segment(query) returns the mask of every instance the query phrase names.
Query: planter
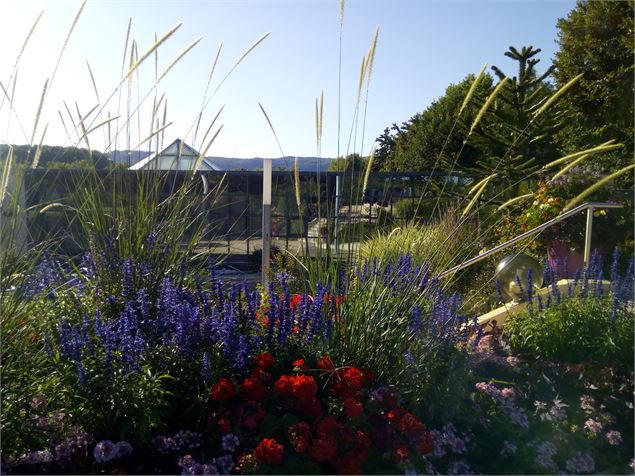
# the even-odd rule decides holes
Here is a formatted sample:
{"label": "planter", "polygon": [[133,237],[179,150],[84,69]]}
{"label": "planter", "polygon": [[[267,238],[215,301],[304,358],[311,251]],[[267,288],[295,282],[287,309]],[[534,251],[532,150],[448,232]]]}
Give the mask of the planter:
{"label": "planter", "polygon": [[549,265],[554,272],[557,280],[564,279],[574,278],[578,270],[582,273],[584,265],[583,254],[582,252],[569,246],[566,242],[560,241],[554,241],[547,246],[547,257]]}

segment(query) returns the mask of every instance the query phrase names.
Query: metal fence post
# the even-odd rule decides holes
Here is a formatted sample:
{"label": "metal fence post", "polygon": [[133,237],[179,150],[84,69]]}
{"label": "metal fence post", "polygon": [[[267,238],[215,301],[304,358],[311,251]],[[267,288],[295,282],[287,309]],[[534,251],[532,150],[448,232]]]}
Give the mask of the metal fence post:
{"label": "metal fence post", "polygon": [[588,267],[590,263],[591,252],[592,230],[593,219],[594,207],[589,207],[587,210],[586,222],[585,235],[585,243],[583,260],[585,267]]}
{"label": "metal fence post", "polygon": [[272,159],[263,159],[263,192],[262,203],[263,203],[262,212],[262,284],[265,291],[267,288],[270,263],[271,229],[271,213],[272,163]]}

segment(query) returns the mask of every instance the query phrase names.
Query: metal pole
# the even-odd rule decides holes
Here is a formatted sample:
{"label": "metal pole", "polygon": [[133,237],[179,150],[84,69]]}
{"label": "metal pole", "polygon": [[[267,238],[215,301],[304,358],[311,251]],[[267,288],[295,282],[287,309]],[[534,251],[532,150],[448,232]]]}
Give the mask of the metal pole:
{"label": "metal pole", "polygon": [[272,163],[272,159],[263,159],[263,181],[262,236],[262,284],[265,291],[267,289],[268,281],[268,274],[270,267],[271,226],[271,213]]}
{"label": "metal pole", "polygon": [[335,199],[334,222],[334,227],[333,231],[334,239],[334,245],[333,256],[337,256],[338,252],[339,238],[339,211],[340,207],[341,185],[341,177],[338,173],[336,176],[335,193]]}
{"label": "metal pole", "polygon": [[590,262],[591,252],[592,229],[593,219],[594,207],[589,207],[587,211],[586,221],[585,236],[584,259],[584,266],[588,267]]}

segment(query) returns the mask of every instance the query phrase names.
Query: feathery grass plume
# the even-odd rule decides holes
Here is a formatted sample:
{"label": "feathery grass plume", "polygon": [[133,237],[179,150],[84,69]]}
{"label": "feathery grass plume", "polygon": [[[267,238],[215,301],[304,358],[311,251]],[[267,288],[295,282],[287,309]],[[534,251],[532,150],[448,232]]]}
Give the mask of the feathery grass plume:
{"label": "feathery grass plume", "polygon": [[301,208],[301,202],[300,185],[299,166],[299,162],[297,157],[295,157],[294,162],[294,186],[296,203],[299,211]]}
{"label": "feathery grass plume", "polygon": [[198,38],[191,43],[183,50],[177,56],[168,66],[161,74],[156,82],[159,83],[177,63],[192,49],[202,40],[202,36]]}
{"label": "feathery grass plume", "polygon": [[[120,118],[119,117],[119,116],[114,117],[110,117],[110,112],[108,112],[108,119],[105,120],[99,123],[88,130],[87,129],[86,135],[90,134],[96,130],[106,125],[109,125],[108,129],[110,130],[110,124],[112,122]],[[110,135],[110,131],[108,133],[109,137]],[[82,138],[83,140],[83,135]]]}
{"label": "feathery grass plume", "polygon": [[498,84],[489,96],[481,108],[478,112],[471,126],[468,134],[465,140],[465,143],[487,111],[502,88],[508,81],[508,77],[504,77]]}
{"label": "feathery grass plume", "polygon": [[576,166],[583,161],[588,158],[591,154],[585,154],[574,160],[562,168],[562,169],[552,176],[548,183],[551,183],[555,181],[555,180],[566,173],[567,171]]}
{"label": "feathery grass plume", "polygon": [[258,102],[259,107],[265,118],[276,141],[282,156],[282,157],[286,157],[283,151],[274,128],[271,122],[267,113],[264,108],[260,102]]}
{"label": "feathery grass plume", "polygon": [[361,65],[360,70],[358,85],[357,98],[357,104],[359,104],[361,98],[361,94],[364,81],[366,74],[367,59],[366,56],[363,56]]}
{"label": "feathery grass plume", "polygon": [[[111,134],[111,124],[110,120],[111,118],[111,114],[109,110],[107,113],[107,122],[108,127],[107,130],[107,137],[108,141],[107,144],[111,144],[112,143]],[[118,115],[117,118],[119,117]]]}
{"label": "feathery grass plume", "polygon": [[79,107],[77,102],[75,102],[76,111],[79,119],[79,124],[81,128],[82,135],[81,137],[85,142],[88,150],[89,158],[93,157],[92,156],[91,148],[87,134],[87,130],[85,126],[85,119],[92,111],[92,110],[87,114],[83,118],[80,112]]}
{"label": "feathery grass plume", "polygon": [[[163,115],[162,120],[162,127],[166,127],[165,126],[167,122],[167,109],[168,101],[166,98],[164,105]],[[161,134],[161,147],[160,147],[162,150],[164,143],[164,134],[165,128],[163,128],[163,130]]]}
{"label": "feathery grass plume", "polygon": [[[202,149],[192,170],[193,173],[197,171],[206,155],[209,149],[220,133],[223,128],[223,125],[221,125],[204,148]],[[215,121],[218,116],[218,114],[214,120]]]}
{"label": "feathery grass plume", "polygon": [[481,180],[477,183],[468,191],[468,195],[470,195],[480,188],[485,182],[489,181],[492,177],[496,175],[497,174],[493,174]]}
{"label": "feathery grass plume", "polygon": [[457,118],[460,117],[463,112],[469,103],[478,85],[484,76],[484,73],[487,66],[487,62],[479,72],[469,89],[462,103],[457,115]]}
{"label": "feathery grass plume", "polygon": [[77,209],[69,205],[58,202],[54,202],[54,203],[49,204],[40,209],[39,212],[41,214],[53,209],[60,208],[70,209],[71,210],[76,211]]}
{"label": "feathery grass plume", "polygon": [[38,125],[41,115],[44,102],[48,87],[49,83],[49,79],[47,79],[44,84],[44,85],[38,106],[32,132],[30,142],[29,140],[29,145],[32,146],[34,140]]}
{"label": "feathery grass plume", "polygon": [[505,202],[501,205],[499,206],[497,210],[499,211],[511,205],[516,203],[527,199],[533,197],[534,193],[530,193],[522,195],[515,197]]}
{"label": "feathery grass plume", "polygon": [[223,42],[221,42],[215,56],[210,72],[203,97],[200,110],[198,116],[192,141],[194,147],[195,145],[198,134],[198,130],[202,119],[202,115],[210,85],[214,74],[221,51],[223,46]]}
{"label": "feathery grass plume", "polygon": [[609,175],[598,181],[586,189],[572,200],[564,207],[563,211],[569,210],[583,201],[583,199],[608,182],[629,171],[635,169],[635,164],[631,164]]}
{"label": "feathery grass plume", "polygon": [[[239,58],[230,69],[215,89],[213,93],[212,92],[212,98],[226,80],[231,74],[246,57],[261,43],[271,34],[268,32],[255,41]],[[206,107],[211,99],[211,97],[205,104]]]}
{"label": "feathery grass plume", "polygon": [[320,97],[319,118],[319,127],[320,147],[320,151],[321,149],[321,142],[323,135],[323,121],[324,99],[324,92],[322,89]]}
{"label": "feathery grass plume", "polygon": [[552,95],[548,97],[544,103],[537,109],[533,116],[532,121],[534,120],[543,113],[553,104],[575,84],[579,79],[583,77],[583,73],[581,73],[573,78],[560,88]]}
{"label": "feathery grass plume", "polygon": [[372,167],[374,161],[376,149],[374,145],[371,151],[370,156],[367,162],[363,181],[362,192],[362,198],[366,195],[368,183],[369,178]]}
{"label": "feathery grass plume", "polygon": [[223,105],[219,110],[211,122],[206,131],[201,142],[204,144],[207,138],[207,137],[218,118],[223,110],[225,106]]}
{"label": "feathery grass plume", "polygon": [[58,114],[61,121],[67,137],[68,142],[69,141],[71,141],[71,139],[70,134],[65,122],[62,114],[60,110],[58,110]]}
{"label": "feathery grass plume", "polygon": [[77,131],[77,128],[78,126],[74,119],[72,114],[68,106],[65,101],[66,100],[63,100],[63,104],[64,106],[71,123],[73,125],[73,129],[71,130],[71,134]]}
{"label": "feathery grass plume", "polygon": [[92,70],[88,61],[86,61],[86,64],[89,74],[95,95],[98,103],[100,102],[100,100],[98,90],[94,76]]}
{"label": "feathery grass plume", "polygon": [[321,157],[321,146],[323,126],[323,105],[324,93],[322,89],[319,101],[316,97],[315,107],[316,123],[316,139],[317,155]]}
{"label": "feathery grass plume", "polygon": [[47,123],[44,128],[40,141],[37,147],[35,152],[34,157],[32,164],[32,168],[34,169],[38,166],[40,158],[42,151],[43,143],[48,127],[48,123]]}
{"label": "feathery grass plume", "polygon": [[496,177],[498,175],[495,173],[489,176],[481,182],[482,184],[478,190],[474,195],[468,204],[465,208],[462,213],[461,218],[465,217],[477,202],[480,197],[484,191],[489,181]]}
{"label": "feathery grass plume", "polygon": [[159,134],[172,124],[172,122],[171,122],[167,124],[154,131],[141,141],[133,148],[130,150],[138,150],[140,146],[141,146],[145,143],[150,140],[158,134]]}
{"label": "feathery grass plume", "polygon": [[577,158],[583,155],[591,155],[593,154],[607,152],[622,148],[624,144],[615,144],[615,140],[613,139],[594,147],[576,152],[555,160],[543,166],[541,170],[546,170],[562,163],[565,163],[569,161]]}
{"label": "feathery grass plume", "polygon": [[6,193],[8,187],[9,179],[13,167],[14,155],[13,150],[13,146],[9,145],[7,152],[7,158],[6,158],[1,182],[0,183],[0,209],[3,206]]}
{"label": "feathery grass plume", "polygon": [[379,32],[381,26],[377,25],[367,56],[367,75],[366,73],[367,79],[367,88],[370,83],[372,74],[375,55]]}
{"label": "feathery grass plume", "polygon": [[61,50],[59,55],[57,59],[57,62],[51,77],[51,84],[55,77],[61,61],[63,54],[64,53],[79,19],[86,4],[87,0],[84,0],[75,16],[70,28],[68,32]]}
{"label": "feathery grass plume", "polygon": [[[167,32],[148,49],[142,56],[137,58],[135,62],[130,66],[125,78],[126,79],[130,78],[133,72],[138,69],[141,64],[151,55],[155,52],[155,50],[160,46],[167,40],[181,27],[183,23],[179,22]],[[136,45],[136,43],[133,39],[133,44]]]}
{"label": "feathery grass plume", "polygon": [[[44,13],[43,9],[36,18],[27,35],[24,41],[16,58],[12,72],[9,78],[9,84],[13,78],[13,77],[17,70],[19,63],[26,48],[40,20]],[[3,105],[0,103],[0,107]]]}
{"label": "feathery grass plume", "polygon": [[340,28],[342,27],[343,23],[345,7],[345,0],[340,0],[340,7],[339,14]]}
{"label": "feathery grass plume", "polygon": [[[15,116],[21,131],[24,137],[26,142],[28,142],[28,136],[16,111],[13,105],[15,96],[15,90],[18,76],[17,71],[14,77],[12,91],[10,97],[1,81],[0,82],[0,89],[2,89],[3,95],[3,99],[7,98],[9,102],[9,113],[7,123],[7,136],[10,126],[12,117]],[[1,109],[2,104],[0,104]]]}

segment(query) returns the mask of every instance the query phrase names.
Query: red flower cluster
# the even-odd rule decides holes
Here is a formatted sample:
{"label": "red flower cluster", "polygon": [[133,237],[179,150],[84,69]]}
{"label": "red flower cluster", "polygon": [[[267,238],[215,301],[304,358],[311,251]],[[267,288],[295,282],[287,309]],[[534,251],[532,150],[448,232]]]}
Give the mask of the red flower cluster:
{"label": "red flower cluster", "polygon": [[[286,448],[295,453],[297,458],[306,458],[318,464],[324,473],[361,474],[372,448],[383,455],[384,460],[404,465],[412,453],[428,454],[433,448],[433,441],[423,422],[413,414],[398,406],[397,397],[387,389],[377,389],[372,396],[379,405],[365,406],[371,394],[367,389],[374,379],[371,369],[351,367],[337,368],[328,356],[319,357],[313,368],[302,359],[294,360],[289,366],[294,372],[275,376],[276,360],[270,353],[263,353],[252,358],[256,368],[239,385],[227,378],[220,379],[210,390],[211,413],[210,426],[223,434],[232,433],[239,435],[244,453],[236,456],[240,471],[258,472],[260,464],[275,466],[283,462]],[[255,439],[259,429],[267,428],[266,439],[261,436]]]}
{"label": "red flower cluster", "polygon": [[226,378],[221,378],[217,383],[213,385],[210,391],[210,397],[214,400],[220,402],[224,402],[231,398],[235,393],[235,389],[232,381]]}
{"label": "red flower cluster", "polygon": [[255,458],[259,461],[271,465],[276,465],[281,463],[284,455],[284,446],[280,444],[279,445],[275,439],[264,438],[260,443],[255,450],[254,453]]}

